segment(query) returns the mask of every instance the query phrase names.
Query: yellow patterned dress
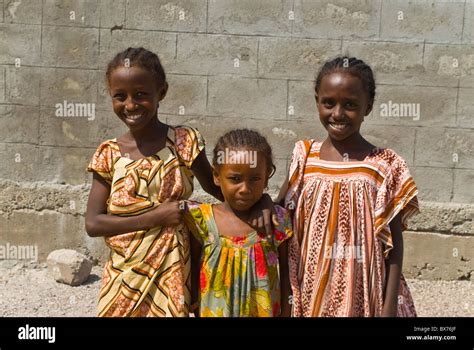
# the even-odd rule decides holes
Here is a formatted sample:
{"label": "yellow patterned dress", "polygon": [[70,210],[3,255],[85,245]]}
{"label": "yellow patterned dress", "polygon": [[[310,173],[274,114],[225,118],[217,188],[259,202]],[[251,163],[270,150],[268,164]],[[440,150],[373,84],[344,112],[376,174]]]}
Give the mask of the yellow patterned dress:
{"label": "yellow patterned dress", "polygon": [[[103,273],[98,309],[98,315],[102,317],[119,316],[159,317],[174,316],[187,317],[189,312],[190,298],[190,267],[189,232],[184,226],[174,227],[159,227],[107,237],[105,241],[111,252]],[[168,198],[177,200],[189,198],[193,190],[193,176],[190,166],[204,147],[204,142],[198,131],[189,127],[169,127],[165,147],[154,155],[137,160],[133,160],[121,155],[116,139],[105,141],[98,147],[86,170],[99,174],[111,187],[107,208],[108,215],[127,216],[138,215],[155,208]]]}

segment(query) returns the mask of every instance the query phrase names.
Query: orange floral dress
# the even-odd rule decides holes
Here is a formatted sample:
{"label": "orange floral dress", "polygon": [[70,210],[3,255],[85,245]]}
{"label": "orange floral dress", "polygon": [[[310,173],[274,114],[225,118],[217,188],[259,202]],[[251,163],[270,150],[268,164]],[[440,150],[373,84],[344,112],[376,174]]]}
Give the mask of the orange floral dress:
{"label": "orange floral dress", "polygon": [[[180,225],[176,227],[160,227],[117,235],[105,238],[105,242],[110,249],[110,255],[103,272],[98,309],[98,316],[188,316],[190,303],[190,261],[189,232],[185,226]],[[99,174],[112,188],[107,204],[108,215],[127,216],[135,216],[155,208],[168,198],[177,200],[189,198],[193,190],[193,174],[190,166],[204,147],[204,141],[198,131],[192,128],[179,126],[173,127],[169,126],[165,147],[153,155],[137,160],[129,159],[121,154],[116,139],[105,141],[98,147],[86,170]]]}
{"label": "orange floral dress", "polygon": [[[285,207],[293,211],[293,225],[294,235],[289,242],[290,278],[293,290],[293,316],[317,317],[322,316],[342,316],[369,317],[381,315],[386,281],[385,259],[393,246],[389,223],[397,214],[401,214],[402,224],[405,229],[407,219],[418,211],[417,189],[404,160],[391,149],[376,149],[362,161],[338,162],[321,160],[319,156],[322,143],[310,140],[296,142],[289,171],[289,187],[285,200]],[[406,283],[402,275],[398,300],[398,316],[416,316],[414,304]]]}

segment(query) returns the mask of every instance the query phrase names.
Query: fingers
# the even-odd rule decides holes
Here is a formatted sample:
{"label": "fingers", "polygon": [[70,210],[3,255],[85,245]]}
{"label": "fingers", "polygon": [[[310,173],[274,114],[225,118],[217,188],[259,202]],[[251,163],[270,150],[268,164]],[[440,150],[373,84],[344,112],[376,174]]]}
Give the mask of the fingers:
{"label": "fingers", "polygon": [[273,225],[276,226],[274,227],[279,226],[278,216],[276,214],[272,214],[272,219]]}

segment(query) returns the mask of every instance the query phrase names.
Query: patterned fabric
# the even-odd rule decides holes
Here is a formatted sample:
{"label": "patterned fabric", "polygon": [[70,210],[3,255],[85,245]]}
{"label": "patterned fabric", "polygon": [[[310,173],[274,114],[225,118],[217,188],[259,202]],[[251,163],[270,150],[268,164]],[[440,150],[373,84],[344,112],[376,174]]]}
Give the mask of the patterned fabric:
{"label": "patterned fabric", "polygon": [[255,231],[246,236],[233,237],[220,235],[216,225],[211,204],[200,204],[188,202],[185,211],[184,219],[197,240],[203,244],[200,262],[200,317],[265,317],[278,316],[280,311],[280,292],[278,266],[278,245],[292,235],[291,220],[288,212],[280,207],[276,207],[280,224],[275,230],[271,239]]}
{"label": "patterned fabric", "polygon": [[[152,229],[127,233],[104,238],[111,251],[110,257],[104,269],[98,309],[99,316],[188,316],[190,301],[190,289],[189,232],[183,225],[176,227],[156,227]],[[128,216],[138,215],[155,208],[168,198],[177,200],[189,198],[193,190],[193,175],[190,168],[193,161],[204,147],[204,141],[197,130],[187,127],[173,127],[169,126],[165,147],[154,155],[135,161],[121,155],[116,139],[105,141],[98,148],[86,170],[97,173],[112,186],[107,209],[109,215]]]}
{"label": "patterned fabric", "polygon": [[[321,143],[310,140],[297,142],[293,151],[289,174],[289,188],[285,200],[285,207],[294,210],[293,219],[294,235],[289,244],[290,279],[292,283],[294,303],[293,316],[381,316],[385,283],[385,259],[393,246],[389,223],[400,212],[404,229],[407,219],[418,211],[417,189],[404,160],[391,149],[376,149],[362,161],[338,162],[319,159]],[[402,275],[399,295],[398,316],[416,316],[412,298]]]}

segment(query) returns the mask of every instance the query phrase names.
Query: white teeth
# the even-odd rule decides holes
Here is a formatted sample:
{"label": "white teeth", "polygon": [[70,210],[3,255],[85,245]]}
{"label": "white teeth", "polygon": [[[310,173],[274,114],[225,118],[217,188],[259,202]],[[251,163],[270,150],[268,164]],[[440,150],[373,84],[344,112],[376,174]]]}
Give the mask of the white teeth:
{"label": "white teeth", "polygon": [[345,123],[330,123],[330,125],[334,128],[341,130],[345,128],[348,125]]}
{"label": "white teeth", "polygon": [[141,113],[140,115],[126,115],[126,118],[129,119],[135,120],[141,117]]}

